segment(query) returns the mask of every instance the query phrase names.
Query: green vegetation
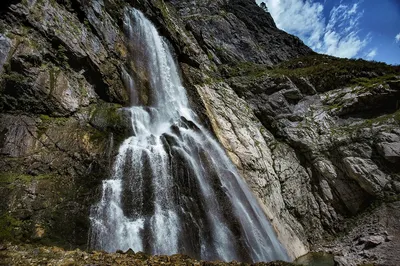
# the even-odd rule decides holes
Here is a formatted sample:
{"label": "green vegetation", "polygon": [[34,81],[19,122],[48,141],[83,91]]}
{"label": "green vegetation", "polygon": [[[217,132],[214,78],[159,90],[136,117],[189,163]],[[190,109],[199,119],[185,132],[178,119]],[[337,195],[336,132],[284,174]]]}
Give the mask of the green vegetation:
{"label": "green vegetation", "polygon": [[253,62],[242,62],[234,66],[223,66],[220,68],[225,68],[224,72],[228,73],[228,76],[231,77],[246,76],[252,78],[256,78],[264,76],[268,74],[270,74],[269,67],[265,65],[252,63]]}
{"label": "green vegetation", "polygon": [[23,174],[19,173],[7,172],[2,172],[4,173],[0,173],[0,184],[8,183],[12,183],[16,181],[19,181],[24,183],[28,183],[33,181],[36,180],[50,179],[52,176],[51,174],[35,175],[37,176]]}
{"label": "green vegetation", "polygon": [[306,78],[316,87],[318,91],[326,91],[335,89],[344,86],[352,85],[354,86],[359,85],[367,87],[393,80],[400,75],[400,66],[393,66],[382,63],[366,61],[361,59],[343,59],[325,55],[314,54],[307,56],[297,58],[277,65],[273,67],[247,62],[242,62],[232,66],[220,66],[220,68],[225,68],[225,73],[230,77],[245,76],[249,78],[259,78],[265,76],[278,77],[287,76],[294,82],[301,78]]}
{"label": "green vegetation", "polygon": [[209,51],[208,50],[207,55],[209,60],[212,61],[214,58],[211,52]]}
{"label": "green vegetation", "polygon": [[0,22],[0,34],[4,34],[6,30],[4,23],[1,21]]}
{"label": "green vegetation", "polygon": [[53,95],[52,94],[54,91],[56,85],[59,72],[59,68],[55,67],[51,68],[50,68],[49,72],[50,80],[50,91],[49,95]]}
{"label": "green vegetation", "polygon": [[301,57],[279,64],[275,69],[279,72],[284,72],[290,70],[292,70],[297,73],[308,74],[312,74],[316,72],[325,72],[328,70],[340,70],[351,73],[368,72],[374,72],[380,75],[387,73],[398,73],[399,75],[400,67],[398,66],[391,66],[384,63],[374,62],[364,60],[360,59],[344,59],[326,55],[316,54],[307,56]]}
{"label": "green vegetation", "polygon": [[395,126],[393,125],[400,125],[400,110],[397,110],[396,112],[392,114],[388,114],[377,117],[370,119],[362,120],[362,122],[353,124],[348,126],[342,126],[334,128],[331,128],[331,131],[332,135],[339,134],[339,135],[351,133],[367,128],[370,128],[378,126],[383,126],[388,127],[390,128]]}
{"label": "green vegetation", "polygon": [[[389,74],[385,75],[371,78],[362,77],[353,79],[351,82],[353,85],[357,85],[369,88],[375,85],[385,83],[389,81],[394,81],[400,79],[394,74]],[[400,76],[400,73],[398,73],[399,74]]]}
{"label": "green vegetation", "polygon": [[108,139],[110,133],[115,133],[115,140],[118,142],[122,141],[126,136],[128,124],[125,120],[124,114],[120,110],[122,106],[117,104],[101,103],[93,108],[91,112],[90,119],[90,124],[97,130],[90,136],[92,140],[98,142],[103,141]]}
{"label": "green vegetation", "polygon": [[101,103],[93,109],[91,114],[91,118],[92,122],[95,119],[102,120],[98,122],[100,122],[104,125],[106,125],[106,126],[119,124],[124,122],[122,117],[118,110],[122,107],[121,105],[117,104],[111,104]]}
{"label": "green vegetation", "polygon": [[43,114],[38,117],[41,119],[41,123],[37,126],[38,130],[38,132],[37,132],[39,137],[43,135],[51,125],[56,125],[60,126],[64,125],[68,122],[69,118],[63,117],[52,117],[48,115]]}
{"label": "green vegetation", "polygon": [[17,85],[22,85],[26,83],[27,82],[27,78],[23,75],[19,73],[11,71],[12,72],[5,73],[3,76],[4,80],[8,82],[10,82]]}
{"label": "green vegetation", "polygon": [[377,83],[381,83],[394,78],[396,75],[400,75],[400,66],[391,66],[384,63],[372,62],[359,59],[343,59],[325,55],[314,54],[314,55],[298,58],[281,64],[271,69],[270,74],[275,75],[285,75],[294,79],[302,77],[306,77],[317,87],[319,91],[325,91],[335,89],[342,86],[349,85],[365,85],[369,86]]}
{"label": "green vegetation", "polygon": [[21,226],[22,222],[16,219],[9,214],[5,213],[0,216],[0,240],[11,240],[15,241],[16,239],[16,233],[17,233],[15,229]]}
{"label": "green vegetation", "polygon": [[68,62],[68,57],[66,55],[67,50],[66,50],[64,46],[60,45],[59,45],[57,49],[57,53],[56,55],[58,59],[59,59],[62,64],[60,65],[62,65]]}

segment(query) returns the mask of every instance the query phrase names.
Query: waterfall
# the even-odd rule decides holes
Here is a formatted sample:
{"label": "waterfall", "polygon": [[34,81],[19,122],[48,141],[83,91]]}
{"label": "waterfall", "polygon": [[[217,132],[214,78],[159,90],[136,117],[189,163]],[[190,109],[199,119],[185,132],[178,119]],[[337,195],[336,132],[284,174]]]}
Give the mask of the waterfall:
{"label": "waterfall", "polygon": [[272,228],[257,201],[217,141],[203,128],[195,114],[190,108],[185,89],[182,84],[178,70],[168,42],[162,38],[149,20],[138,10],[132,9],[125,12],[124,25],[132,56],[132,71],[123,71],[122,75],[131,92],[131,107],[125,109],[131,117],[132,135],[121,144],[115,161],[111,178],[103,181],[101,200],[92,207],[90,216],[91,230],[90,242],[91,248],[109,251],[132,249],[152,254],[164,254],[169,255],[179,253],[205,260],[243,261],[252,262],[278,260],[288,260],[288,256],[277,239]]}

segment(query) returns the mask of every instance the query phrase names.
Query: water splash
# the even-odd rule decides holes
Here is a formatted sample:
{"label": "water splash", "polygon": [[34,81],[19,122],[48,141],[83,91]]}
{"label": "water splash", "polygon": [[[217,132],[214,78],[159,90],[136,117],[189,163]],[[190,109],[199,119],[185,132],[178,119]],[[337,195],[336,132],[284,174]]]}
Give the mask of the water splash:
{"label": "water splash", "polygon": [[185,89],[182,85],[178,70],[167,41],[162,38],[149,20],[138,10],[132,9],[125,12],[124,27],[129,40],[134,70],[130,73],[124,70],[122,74],[126,85],[131,91],[131,107],[126,110],[130,115],[133,134],[122,143],[113,167],[113,176],[108,180],[103,181],[102,197],[99,203],[92,207],[90,218],[91,222],[91,235],[90,240],[92,248],[110,251],[133,249],[153,254],[170,254],[181,253],[205,260],[246,261],[252,262],[278,260],[288,260],[287,254],[278,241],[266,217],[254,197],[221,147],[201,125],[194,112],[190,109]]}

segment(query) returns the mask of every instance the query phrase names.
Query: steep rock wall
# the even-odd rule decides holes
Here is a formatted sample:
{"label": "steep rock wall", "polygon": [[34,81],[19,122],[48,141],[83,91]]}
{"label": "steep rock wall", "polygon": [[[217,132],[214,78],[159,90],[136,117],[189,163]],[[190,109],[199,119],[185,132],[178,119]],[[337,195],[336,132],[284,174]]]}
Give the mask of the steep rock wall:
{"label": "steep rock wall", "polygon": [[[398,129],[399,68],[358,60],[348,60],[316,55],[294,38],[277,30],[269,15],[257,7],[253,1],[216,1],[209,5],[194,1],[151,1],[140,7],[160,26],[161,31],[175,43],[188,87],[195,99],[200,98],[213,130],[263,205],[282,242],[287,248],[292,257],[300,256],[312,248],[346,233],[357,223],[357,217],[368,209],[398,200],[399,170],[396,165],[399,152],[397,148]],[[301,56],[288,62],[271,67],[269,65]],[[269,36],[264,39],[257,34]],[[393,233],[396,228],[387,228]]]}
{"label": "steep rock wall", "polygon": [[48,244],[56,244],[68,247],[86,246],[89,227],[88,215],[90,206],[98,197],[97,188],[107,176],[115,149],[129,130],[123,112],[118,109],[129,100],[120,75],[126,50],[123,35],[118,25],[105,10],[105,3],[97,2],[25,0],[10,2],[2,6],[0,17],[1,30],[0,37],[1,63],[0,86],[0,192],[2,199],[0,209],[1,239],[17,241],[33,240]]}

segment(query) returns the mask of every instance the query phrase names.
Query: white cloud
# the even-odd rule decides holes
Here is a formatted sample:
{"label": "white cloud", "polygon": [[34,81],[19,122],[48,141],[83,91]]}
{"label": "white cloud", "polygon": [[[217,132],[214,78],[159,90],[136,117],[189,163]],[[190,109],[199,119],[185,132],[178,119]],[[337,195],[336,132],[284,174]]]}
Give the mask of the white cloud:
{"label": "white cloud", "polygon": [[[268,8],[278,27],[288,32],[298,36],[309,46],[313,49],[318,52],[341,57],[353,57],[360,56],[367,45],[370,41],[370,37],[361,38],[359,34],[359,22],[363,15],[363,11],[361,11],[358,3],[352,4],[345,4],[340,1],[338,5],[334,6],[330,12],[329,17],[324,18],[324,4],[310,0],[263,0],[267,4]],[[259,4],[262,0],[257,0]]]}
{"label": "white cloud", "polygon": [[399,43],[400,41],[400,33],[395,36],[396,43]]}
{"label": "white cloud", "polygon": [[377,48],[373,48],[375,49],[371,49],[368,53],[366,53],[364,57],[368,60],[372,60],[376,57],[377,53]]}

